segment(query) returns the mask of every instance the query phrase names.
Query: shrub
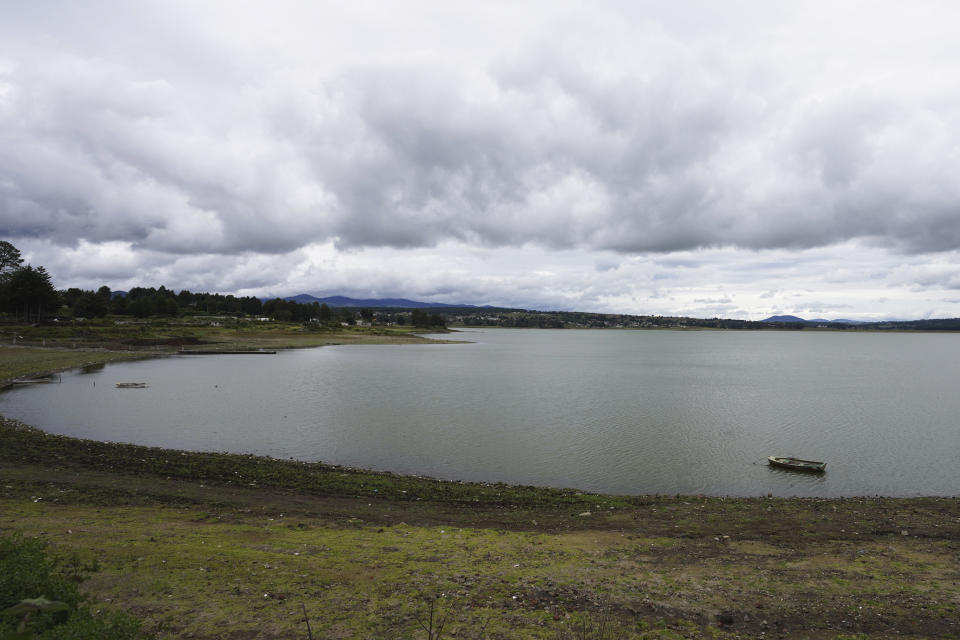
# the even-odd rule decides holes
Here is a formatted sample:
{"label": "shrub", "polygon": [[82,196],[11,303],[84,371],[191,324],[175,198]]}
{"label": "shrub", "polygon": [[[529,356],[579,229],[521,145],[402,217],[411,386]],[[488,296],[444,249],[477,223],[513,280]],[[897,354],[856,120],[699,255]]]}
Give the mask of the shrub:
{"label": "shrub", "polygon": [[86,604],[77,584],[77,567],[73,566],[73,577],[60,572],[56,559],[48,554],[46,541],[24,537],[20,532],[7,536],[0,536],[0,629],[0,640],[23,638],[70,640],[124,640],[142,638],[139,621],[126,614],[116,613],[94,616]]}

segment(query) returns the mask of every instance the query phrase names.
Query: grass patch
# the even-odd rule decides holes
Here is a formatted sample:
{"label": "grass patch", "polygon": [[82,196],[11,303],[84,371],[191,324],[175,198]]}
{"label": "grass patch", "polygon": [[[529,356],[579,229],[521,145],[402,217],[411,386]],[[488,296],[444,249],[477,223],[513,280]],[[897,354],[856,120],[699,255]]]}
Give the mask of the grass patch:
{"label": "grass patch", "polygon": [[[186,318],[178,319],[123,320],[119,322],[107,319],[77,323],[33,325],[0,325],[0,343],[40,348],[74,350],[90,349],[155,353],[167,353],[186,348],[217,350],[304,348],[340,344],[423,344],[447,342],[428,339],[416,334],[426,331],[412,327],[346,327],[328,328],[295,323],[242,321],[237,325],[233,319],[209,319]],[[25,354],[19,358],[27,362],[33,355]],[[34,371],[48,371],[49,366]],[[11,354],[11,359],[18,359],[16,355]]]}
{"label": "grass patch", "polygon": [[81,562],[75,552],[70,562],[63,562],[48,554],[48,541],[37,538],[26,538],[20,532],[0,537],[0,638],[132,640],[142,637],[140,621],[128,614],[114,611],[92,611],[78,585],[84,578],[85,572],[96,569],[96,565],[87,565]]}
{"label": "grass patch", "polygon": [[14,379],[52,373],[68,369],[89,366],[95,366],[106,362],[142,358],[143,354],[123,352],[96,352],[5,346],[0,348],[0,383]]}

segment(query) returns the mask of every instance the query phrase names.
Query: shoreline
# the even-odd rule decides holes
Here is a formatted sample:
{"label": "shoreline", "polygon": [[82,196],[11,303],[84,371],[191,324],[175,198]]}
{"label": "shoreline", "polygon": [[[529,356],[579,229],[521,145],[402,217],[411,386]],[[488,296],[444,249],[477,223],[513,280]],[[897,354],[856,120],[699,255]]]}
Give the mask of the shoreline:
{"label": "shoreline", "polygon": [[101,340],[95,345],[69,340],[70,344],[79,344],[79,346],[66,346],[68,339],[62,342],[42,340],[40,345],[22,341],[12,345],[0,345],[0,389],[8,388],[14,380],[38,378],[86,366],[94,366],[120,360],[149,359],[181,354],[186,343],[210,352],[270,350],[289,350],[328,346],[374,344],[390,345],[413,344],[458,344],[462,341],[426,338],[411,331],[378,333],[358,332],[264,332],[243,334],[244,341],[220,333],[208,332],[204,341],[194,338],[172,337],[151,339],[155,344],[138,346]]}
{"label": "shoreline", "polygon": [[64,558],[74,554],[104,567],[83,586],[99,606],[136,613],[162,638],[289,638],[302,633],[303,615],[286,601],[305,604],[318,637],[420,637],[412,621],[427,600],[441,594],[444,611],[454,612],[458,638],[490,622],[491,638],[558,639],[577,624],[613,624],[629,639],[800,637],[819,640],[947,637],[960,630],[960,570],[960,501],[956,498],[741,498],[694,496],[610,496],[569,490],[448,481],[233,454],[196,453],[55,436],[8,418],[0,418],[0,536],[16,531],[49,540]]}
{"label": "shoreline", "polygon": [[[320,495],[383,498],[397,500],[426,500],[518,506],[530,503],[535,506],[556,505],[588,506],[600,502],[606,507],[614,508],[659,501],[683,501],[758,502],[779,501],[805,503],[881,502],[900,503],[942,501],[960,503],[960,495],[939,495],[891,496],[881,495],[815,496],[731,495],[668,493],[612,494],[573,488],[436,478],[425,475],[407,474],[334,464],[222,451],[195,451],[111,441],[95,440],[51,433],[17,419],[0,415],[0,461],[15,464],[53,464],[57,468],[137,474],[152,474],[166,477],[236,484],[232,469],[249,466],[256,470],[247,475],[251,486],[306,491]],[[341,481],[326,485],[320,479],[327,474],[358,479],[359,485]]]}
{"label": "shoreline", "polygon": [[[598,495],[627,498],[650,495],[707,497],[735,500],[746,500],[762,498],[823,500],[866,499],[878,498],[899,500],[943,498],[950,499],[960,499],[960,492],[949,494],[885,495],[867,493],[838,496],[810,496],[758,494],[742,495],[670,492],[661,494],[609,494],[575,488],[561,488],[542,485],[514,485],[508,482],[496,481],[473,481],[453,478],[445,479],[416,474],[404,475],[392,471],[343,466],[334,463],[297,461],[301,464],[314,464],[324,468],[341,469],[356,473],[382,474],[390,476],[416,478],[438,483],[452,483],[463,485],[522,486],[526,489],[573,491],[586,495]],[[71,370],[89,367],[103,367],[111,362],[152,359],[181,355],[192,355],[189,351],[170,351],[132,352],[104,350],[61,349],[56,347],[17,346],[13,349],[22,353],[46,354],[52,351],[67,356],[67,363],[55,368],[45,369],[32,369],[16,378],[0,377],[0,393],[14,389],[18,384],[38,380]],[[286,462],[282,459],[240,453],[236,454],[224,451],[193,451],[170,449],[173,453],[184,454],[234,455]],[[38,427],[25,424],[0,414],[0,423],[16,423],[37,432],[56,437],[71,438],[65,435],[49,434]],[[417,340],[408,344],[473,344],[468,341],[456,341],[434,340],[417,336]],[[12,348],[8,346],[0,346],[0,371],[3,371],[4,358]],[[344,342],[331,342],[313,346],[291,347],[282,350],[328,346],[343,346]],[[105,444],[119,444],[147,449],[159,449],[155,446],[99,441]],[[203,351],[200,355],[217,355],[219,350]],[[366,344],[396,344],[390,341],[376,343],[371,341]]]}
{"label": "shoreline", "polygon": [[[781,498],[595,494],[576,490],[450,481],[248,455],[182,451],[58,436],[0,415],[0,537],[17,532],[47,541],[65,567],[73,558],[100,569],[90,572],[82,586],[98,610],[121,610],[140,617],[151,637],[211,640],[305,638],[305,609],[316,638],[418,638],[428,602],[437,602],[456,638],[565,640],[581,629],[604,629],[626,640],[733,639],[767,637],[825,640],[955,637],[960,631],[960,500],[956,497]],[[91,360],[104,352],[70,353]]]}

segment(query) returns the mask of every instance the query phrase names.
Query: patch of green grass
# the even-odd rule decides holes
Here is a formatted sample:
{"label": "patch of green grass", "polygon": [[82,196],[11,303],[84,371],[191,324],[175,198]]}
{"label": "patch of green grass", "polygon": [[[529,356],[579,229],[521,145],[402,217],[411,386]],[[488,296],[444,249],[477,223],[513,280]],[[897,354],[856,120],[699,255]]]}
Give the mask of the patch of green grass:
{"label": "patch of green grass", "polygon": [[268,638],[305,637],[301,605],[307,610],[315,637],[424,638],[416,619],[423,616],[426,598],[434,598],[456,638],[565,638],[564,629],[592,630],[593,635],[575,637],[601,638],[603,620],[612,619],[627,638],[666,638],[699,637],[704,625],[674,616],[638,616],[625,607],[639,605],[638,596],[631,595],[632,575],[602,560],[607,554],[581,548],[580,535],[550,535],[455,527],[342,525],[302,518],[201,514],[196,510],[141,507],[101,509],[0,501],[0,528],[12,521],[34,534],[41,529],[60,549],[81,549],[88,563],[95,559],[102,568],[85,584],[95,603],[117,603],[148,618],[152,629],[163,638],[194,637],[211,638],[257,632]]}
{"label": "patch of green grass", "polygon": [[[301,348],[343,344],[422,344],[451,342],[426,339],[415,333],[426,330],[409,327],[318,327],[298,323],[241,321],[238,326],[233,319],[202,319],[186,317],[177,319],[153,319],[141,320],[108,318],[78,323],[31,325],[5,325],[0,328],[0,343],[71,350],[86,349],[133,351],[152,353],[169,353],[185,348],[202,348],[207,350],[268,349]],[[48,371],[51,367],[42,367],[25,373]]]}
{"label": "patch of green grass", "polygon": [[[912,538],[876,541],[864,548],[865,553],[924,558],[914,573],[864,574],[860,555],[839,553],[845,542],[793,543],[789,547],[763,543],[760,554],[744,552],[754,545],[642,535],[652,520],[626,532],[585,529],[559,534],[446,524],[424,526],[404,523],[422,503],[353,500],[353,517],[331,516],[297,494],[274,494],[267,509],[257,499],[265,490],[236,490],[232,502],[187,502],[169,505],[75,502],[85,490],[65,491],[60,483],[19,483],[0,468],[0,531],[16,528],[48,540],[63,558],[77,557],[75,564],[100,568],[84,585],[95,606],[119,606],[140,616],[163,638],[224,638],[258,634],[264,638],[305,637],[302,605],[307,609],[315,637],[425,638],[416,622],[426,598],[437,597],[458,639],[484,628],[484,638],[557,639],[573,620],[597,621],[608,615],[623,623],[624,638],[758,637],[761,620],[774,620],[787,631],[824,629],[843,620],[863,620],[879,628],[895,627],[904,635],[931,636],[956,594],[953,545],[924,543]],[[733,611],[733,628],[719,628],[711,622],[718,611]],[[394,516],[394,524],[371,522],[369,517],[386,512]],[[912,586],[931,578],[937,588],[921,591]],[[782,569],[783,558],[797,561]],[[88,474],[71,472],[80,482]],[[833,585],[831,575],[846,582]]]}
{"label": "patch of green grass", "polygon": [[[471,614],[453,622],[451,629],[466,627],[471,621],[506,607],[515,613],[513,623],[530,617],[530,604],[513,596],[526,593],[514,565],[530,561],[523,551],[528,534],[508,535],[513,543],[505,551],[502,537],[483,530],[410,527],[329,527],[298,519],[289,523],[285,518],[253,518],[244,523],[197,522],[174,510],[118,509],[95,515],[83,509],[34,505],[14,510],[21,526],[31,529],[51,523],[51,515],[61,524],[53,535],[59,544],[86,549],[99,559],[102,568],[87,584],[99,602],[120,602],[135,610],[152,611],[155,628],[178,638],[191,633],[205,638],[231,630],[258,628],[270,637],[293,637],[304,630],[298,603],[305,603],[317,637],[334,637],[338,634],[407,638],[418,637],[413,617],[425,593],[439,596],[444,607],[461,614],[469,610]],[[490,629],[505,633],[512,627],[508,621],[495,621]],[[526,623],[536,625],[536,615]]]}
{"label": "patch of green grass", "polygon": [[105,362],[143,357],[142,354],[119,352],[96,352],[5,346],[0,348],[0,382],[24,377],[93,365]]}
{"label": "patch of green grass", "polygon": [[120,612],[96,613],[92,612],[78,586],[89,568],[81,563],[75,553],[71,562],[62,563],[48,553],[48,545],[45,540],[25,537],[19,533],[0,537],[0,638],[24,638],[74,640],[132,640],[143,637],[140,622],[131,616]]}

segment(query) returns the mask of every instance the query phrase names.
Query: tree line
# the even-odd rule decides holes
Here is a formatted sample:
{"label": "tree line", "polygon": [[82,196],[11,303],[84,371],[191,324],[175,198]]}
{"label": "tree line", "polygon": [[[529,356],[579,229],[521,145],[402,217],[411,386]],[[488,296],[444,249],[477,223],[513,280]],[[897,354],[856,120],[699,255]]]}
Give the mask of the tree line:
{"label": "tree line", "polygon": [[412,311],[335,308],[316,302],[304,303],[276,298],[264,301],[257,297],[183,290],[176,292],[165,287],[135,287],[126,292],[115,292],[105,285],[95,290],[86,290],[73,287],[59,291],[54,287],[50,274],[41,266],[25,265],[20,251],[8,241],[0,241],[0,311],[16,321],[35,322],[63,315],[88,319],[111,315],[141,318],[156,317],[176,317],[184,315],[220,315],[270,318],[278,321],[313,322],[325,325],[354,325],[358,322],[389,324],[410,324],[420,327],[443,327],[446,321],[444,317],[417,309]]}
{"label": "tree line", "polygon": [[[193,315],[264,317],[280,321],[309,322],[332,326],[362,322],[369,324],[405,324],[423,328],[440,328],[452,322],[473,326],[560,328],[567,327],[616,328],[706,328],[744,330],[806,330],[818,328],[813,323],[752,321],[735,319],[645,316],[580,312],[552,312],[487,308],[483,310],[451,308],[430,313],[424,310],[331,308],[318,302],[302,303],[292,300],[275,299],[264,301],[256,297],[213,293],[196,293],[186,290],[176,292],[165,287],[136,287],[122,294],[103,285],[95,291],[74,288],[58,291],[52,283],[50,274],[41,266],[25,265],[20,251],[9,242],[0,240],[0,312],[15,321],[36,322],[61,315],[77,318],[96,318],[112,315],[142,318]],[[921,331],[960,331],[960,318],[906,321],[886,321],[864,324],[832,323],[829,330],[864,331],[904,330]]]}
{"label": "tree line", "polygon": [[22,318],[28,322],[42,318],[56,312],[60,305],[60,297],[53,285],[50,275],[42,266],[34,267],[29,264],[25,265],[20,251],[8,241],[0,241],[0,309],[18,319]]}

